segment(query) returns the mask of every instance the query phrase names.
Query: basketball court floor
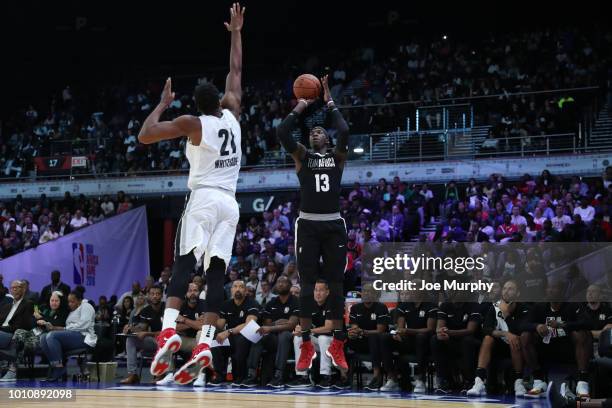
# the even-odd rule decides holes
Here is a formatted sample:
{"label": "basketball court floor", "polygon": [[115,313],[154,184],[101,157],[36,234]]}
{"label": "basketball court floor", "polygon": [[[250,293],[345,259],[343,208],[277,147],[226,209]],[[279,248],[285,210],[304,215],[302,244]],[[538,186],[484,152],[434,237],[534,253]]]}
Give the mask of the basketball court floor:
{"label": "basketball court floor", "polygon": [[[256,407],[281,408],[306,408],[310,407],[325,408],[420,408],[443,407],[453,408],[476,407],[486,408],[517,407],[548,407],[546,400],[516,400],[512,397],[491,397],[475,399],[469,399],[464,396],[417,395],[404,393],[384,393],[347,391],[303,390],[239,389],[230,387],[210,388],[199,388],[176,386],[157,386],[153,385],[119,386],[115,384],[93,383],[66,383],[52,386],[38,381],[19,381],[11,384],[0,384],[0,407],[32,407],[37,405],[86,408],[103,407],[142,407],[151,408],[190,407],[203,406],[215,408],[227,407],[238,408]],[[77,395],[75,400],[52,401],[27,399],[21,400],[9,399],[9,390],[34,390],[43,388],[70,389]]]}

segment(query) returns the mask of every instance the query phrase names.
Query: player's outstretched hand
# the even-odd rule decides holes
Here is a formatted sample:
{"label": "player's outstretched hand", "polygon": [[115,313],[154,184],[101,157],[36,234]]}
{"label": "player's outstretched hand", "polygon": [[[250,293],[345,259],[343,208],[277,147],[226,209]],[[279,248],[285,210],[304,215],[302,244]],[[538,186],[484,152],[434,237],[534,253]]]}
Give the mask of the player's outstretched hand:
{"label": "player's outstretched hand", "polygon": [[242,29],[246,7],[241,7],[239,3],[234,3],[230,9],[230,23],[224,22],[225,26],[228,31],[239,31]]}
{"label": "player's outstretched hand", "polygon": [[324,102],[327,103],[331,100],[331,95],[328,83],[328,75],[326,75],[321,78],[321,82],[323,86],[324,95],[323,96]]}
{"label": "player's outstretched hand", "polygon": [[162,93],[160,103],[165,108],[169,107],[169,106],[172,102],[174,100],[175,94],[176,93],[172,92],[171,78],[169,77],[166,81]]}

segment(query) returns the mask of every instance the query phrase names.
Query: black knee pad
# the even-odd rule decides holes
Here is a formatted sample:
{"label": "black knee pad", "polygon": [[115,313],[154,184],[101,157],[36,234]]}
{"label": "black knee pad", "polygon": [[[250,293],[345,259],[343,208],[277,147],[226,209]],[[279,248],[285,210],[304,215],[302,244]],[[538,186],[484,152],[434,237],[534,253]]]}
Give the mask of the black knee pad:
{"label": "black knee pad", "polygon": [[222,303],[223,303],[225,293],[224,289],[226,265],[225,261],[215,256],[211,258],[209,267],[206,272],[206,279],[207,291],[206,296],[207,312],[218,313]]}
{"label": "black knee pad", "polygon": [[183,299],[187,292],[191,277],[193,271],[197,261],[193,252],[189,253],[176,258],[172,270],[172,275],[168,285],[167,294],[168,297],[177,297]]}
{"label": "black knee pad", "polygon": [[328,285],[330,293],[328,299],[330,311],[329,319],[334,320],[339,320],[343,319],[344,315],[344,306],[345,300],[343,292],[343,282],[329,282]]}

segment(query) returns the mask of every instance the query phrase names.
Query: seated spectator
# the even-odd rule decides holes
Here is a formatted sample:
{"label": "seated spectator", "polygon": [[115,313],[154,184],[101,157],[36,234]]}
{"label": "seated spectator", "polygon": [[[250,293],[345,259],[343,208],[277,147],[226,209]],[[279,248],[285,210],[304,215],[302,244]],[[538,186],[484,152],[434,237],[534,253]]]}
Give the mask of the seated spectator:
{"label": "seated spectator", "polygon": [[594,341],[599,341],[601,333],[605,330],[612,329],[612,308],[609,303],[601,302],[601,288],[597,285],[591,285],[587,288],[586,297],[586,301],[582,306],[583,319],[588,322],[588,327],[590,334]]}
{"label": "seated spectator", "polygon": [[39,312],[37,307],[35,306],[33,315],[36,321],[36,325],[34,329],[30,330],[21,329],[17,329],[14,334],[14,341],[16,341],[20,356],[19,361],[23,361],[24,354],[33,354],[40,344],[40,338],[45,333],[56,330],[63,330],[66,324],[66,320],[68,316],[68,309],[66,297],[59,291],[54,291],[49,299],[48,306],[43,308],[43,310]]}
{"label": "seated spectator", "polygon": [[[188,291],[176,321],[177,322],[176,331],[181,336],[181,346],[178,352],[181,353],[186,360],[193,354],[197,354],[196,347],[200,339],[201,329],[204,323],[204,315],[206,311],[206,302],[199,298],[200,293],[197,285],[193,282],[188,285]],[[159,378],[156,385],[167,385],[175,382],[179,384],[187,384],[195,377],[194,373],[186,371],[190,367],[185,365],[178,371],[173,374],[173,362],[171,362],[170,367],[164,378]],[[199,381],[204,381],[202,376]]]}
{"label": "seated spectator", "polygon": [[515,301],[520,295],[518,283],[513,280],[507,280],[502,289],[501,299],[494,303],[493,307],[488,310],[484,320],[483,327],[484,337],[480,348],[474,386],[467,391],[468,397],[485,396],[486,392],[485,382],[487,378],[487,370],[491,361],[498,362],[506,358],[511,358],[514,374],[514,389],[516,397],[522,397],[527,392],[523,383],[523,359],[520,338],[522,328],[529,311],[529,306]]}
{"label": "seated spectator", "polygon": [[70,224],[71,227],[75,230],[81,229],[89,224],[87,220],[83,215],[81,210],[79,209],[77,210],[76,211],[75,216],[71,219]]}
{"label": "seated spectator", "polygon": [[372,360],[373,378],[364,388],[373,391],[377,391],[383,386],[382,363],[382,351],[381,334],[386,333],[390,322],[390,317],[388,309],[384,304],[379,302],[380,292],[376,291],[370,283],[363,286],[361,302],[354,305],[350,310],[349,318],[348,339],[347,346],[352,350],[358,353],[364,353],[369,354]]}
{"label": "seated spectator", "polygon": [[221,344],[229,340],[229,346],[216,347],[212,349],[213,363],[217,376],[208,383],[212,386],[218,386],[225,382],[227,371],[228,360],[231,356],[233,384],[240,385],[247,378],[247,361],[252,343],[239,333],[251,321],[257,321],[260,314],[259,305],[252,299],[246,297],[246,286],[242,280],[236,280],[232,283],[231,298],[223,303],[220,309],[217,327],[216,341]]}
{"label": "seated spectator", "polygon": [[[317,310],[312,317],[312,324],[310,328],[310,338],[314,346],[320,361],[319,367],[320,380],[316,386],[323,389],[330,389],[335,384],[332,380],[332,362],[331,357],[327,355],[327,351],[333,339],[333,321],[325,318],[330,312],[327,300],[329,295],[329,289],[326,281],[319,280],[315,283],[314,294]],[[296,364],[296,376],[295,380],[287,384],[289,388],[297,388],[311,385],[311,381],[308,377],[307,371],[299,372]],[[303,342],[301,326],[298,324],[294,330],[293,337],[295,361],[299,361],[301,353],[301,346]],[[350,385],[347,378],[346,373],[341,373],[342,377],[336,386],[339,388],[345,388]]]}
{"label": "seated spectator", "polygon": [[120,381],[121,384],[136,384],[140,382],[140,378],[137,374],[137,351],[153,353],[157,350],[157,345],[155,338],[161,331],[164,306],[162,302],[162,289],[158,286],[152,286],[147,295],[148,305],[143,307],[132,319],[130,324],[124,327],[123,333],[129,335],[126,340],[127,368],[127,377]]}
{"label": "seated spectator", "polygon": [[34,327],[32,318],[34,309],[32,302],[24,298],[25,290],[25,286],[22,281],[14,280],[10,286],[10,292],[12,299],[11,303],[6,303],[0,307],[0,350],[2,353],[0,360],[11,360],[8,370],[0,380],[3,382],[13,382],[17,380],[16,371],[16,366],[14,362],[17,356],[17,344],[13,339],[15,331],[19,329],[26,330],[30,330]]}
{"label": "seated spectator", "polygon": [[458,294],[450,291],[448,301],[441,304],[438,310],[436,335],[431,338],[431,348],[436,367],[436,375],[438,379],[438,388],[436,392],[442,394],[448,394],[451,389],[451,365],[453,361],[460,360],[460,366],[464,382],[469,382],[474,375],[471,370],[477,349],[474,349],[474,336],[479,329],[482,319],[480,312],[480,305],[471,303],[453,301]]}
{"label": "seated spectator", "polygon": [[110,323],[112,317],[112,313],[111,309],[108,304],[107,297],[103,295],[99,297],[99,303],[95,308],[96,312],[95,317],[95,323],[104,323],[106,324]]}
{"label": "seated spectator", "polygon": [[[400,302],[396,307],[396,334],[386,333],[382,334],[382,343],[383,367],[388,375],[388,381],[381,389],[381,391],[398,391],[400,387],[398,383],[398,374],[403,373],[403,378],[408,378],[410,373],[401,369],[404,365],[402,361],[398,361],[399,365],[394,365],[392,352],[398,352],[400,356],[411,354],[416,354],[418,364],[415,370],[415,379],[413,393],[425,393],[425,380],[428,365],[430,337],[435,332],[438,308],[435,304],[427,302],[425,291],[414,292],[404,291],[400,294]],[[421,279],[412,280],[417,287],[421,288]]]}
{"label": "seated spectator", "polygon": [[579,215],[584,223],[589,224],[593,221],[595,214],[595,210],[589,203],[589,201],[586,197],[581,200],[581,206],[574,208],[573,215]]}
{"label": "seated spectator", "polygon": [[29,281],[26,279],[22,279],[21,281],[24,285],[24,289],[25,291],[23,296],[25,300],[30,300],[33,304],[37,304],[39,301],[39,293],[34,291],[31,291],[29,285]]}
{"label": "seated spectator", "polygon": [[56,239],[60,237],[55,226],[51,225],[43,232],[39,240],[40,245],[45,243]]}
{"label": "seated spectator", "polygon": [[68,221],[65,216],[61,216],[59,220],[60,224],[57,232],[60,237],[64,237],[63,236],[68,234],[74,230],[72,226],[68,223]]}
{"label": "seated spectator", "polygon": [[[285,383],[284,373],[289,355],[292,349],[293,341],[292,333],[298,323],[299,305],[299,300],[290,294],[290,283],[286,276],[280,276],[277,281],[275,289],[279,296],[267,302],[261,313],[263,324],[258,331],[263,337],[259,342],[252,345],[248,357],[248,376],[242,385],[249,387],[253,387],[259,384],[256,374],[260,358],[264,356],[264,367],[274,367],[274,376],[266,385],[275,388],[283,388]],[[266,379],[262,376],[261,380]]]}
{"label": "seated spectator", "polygon": [[57,330],[46,333],[40,338],[40,345],[52,368],[51,374],[48,380],[50,382],[56,382],[61,380],[66,374],[66,369],[64,365],[64,353],[76,349],[88,347],[94,348],[97,341],[97,337],[94,330],[95,318],[95,310],[90,304],[83,301],[82,292],[74,290],[68,297],[68,302],[70,313],[66,320],[66,325],[64,330]]}
{"label": "seated spectator", "polygon": [[567,356],[575,356],[578,370],[578,382],[576,388],[576,394],[580,396],[589,396],[589,379],[588,365],[593,346],[593,341],[587,330],[589,326],[588,322],[581,319],[580,308],[576,308],[574,304],[561,302],[565,288],[563,282],[552,282],[548,287],[546,292],[549,303],[538,303],[533,306],[525,322],[521,336],[521,345],[526,364],[532,371],[534,380],[531,389],[526,393],[533,397],[540,397],[545,395],[547,388],[547,383],[543,381],[544,375],[542,364],[549,361],[567,361]]}

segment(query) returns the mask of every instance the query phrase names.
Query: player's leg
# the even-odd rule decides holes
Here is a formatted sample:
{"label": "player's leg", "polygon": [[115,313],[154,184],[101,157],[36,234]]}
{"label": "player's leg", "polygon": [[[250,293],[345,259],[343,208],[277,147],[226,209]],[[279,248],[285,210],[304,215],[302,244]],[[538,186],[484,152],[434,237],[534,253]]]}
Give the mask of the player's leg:
{"label": "player's leg", "polygon": [[247,370],[247,361],[251,345],[250,341],[243,336],[239,335],[237,336],[230,336],[232,367],[233,383],[237,385],[242,383],[246,376]]}
{"label": "player's leg", "polygon": [[314,289],[319,273],[319,260],[321,256],[320,248],[321,244],[319,240],[319,221],[312,221],[298,218],[295,222],[295,250],[301,288],[300,295],[300,324],[302,331],[302,342],[300,346],[300,351],[299,358],[296,363],[296,371],[303,372],[307,370],[312,366],[312,361],[316,358],[316,354],[310,338],[310,330],[312,323],[312,314],[316,312],[316,303],[314,299]]}
{"label": "player's leg", "polygon": [[[224,300],[224,292],[223,288],[227,266],[230,260],[239,214],[238,204],[233,197],[222,193],[217,196],[207,197],[209,205],[212,209],[209,216],[202,219],[204,225],[203,229],[208,229],[212,230],[209,239],[205,241],[207,246],[198,246],[194,252],[198,258],[204,255],[204,267],[207,285],[206,311],[198,345],[193,350],[191,358],[175,374],[175,383],[186,384],[196,379],[199,373],[212,362],[211,346],[215,335],[216,323],[219,318],[219,310]],[[198,193],[211,194],[206,191],[198,191]],[[211,220],[217,220],[214,225]]]}
{"label": "player's leg", "polygon": [[384,392],[393,391],[399,391],[400,387],[398,381],[398,372],[394,366],[393,355],[397,341],[393,339],[393,335],[389,333],[383,333],[379,335],[380,349],[382,361],[382,366],[384,371],[387,375],[387,383],[379,389]]}
{"label": "player's leg", "polygon": [[480,347],[474,384],[467,392],[467,396],[481,396],[486,395],[486,389],[485,385],[487,374],[487,369],[490,362],[493,349],[495,342],[493,336],[486,335],[483,339]]}
{"label": "player's leg", "polygon": [[327,280],[329,288],[329,294],[328,299],[330,314],[328,317],[333,323],[333,340],[327,351],[327,355],[331,358],[334,365],[344,373],[348,370],[348,366],[344,352],[344,345],[346,341],[346,334],[343,329],[344,309],[345,300],[343,287],[344,279],[344,273],[346,269],[347,261],[347,244],[348,238],[344,219],[325,222],[324,239],[322,243],[323,269],[323,278]]}
{"label": "player's leg", "polygon": [[593,343],[592,336],[586,331],[575,331],[570,334],[574,347],[578,371],[578,382],[576,388],[576,395],[581,398],[588,397],[590,394],[588,381],[589,379],[588,366],[591,356],[593,348]]}
{"label": "player's leg", "polygon": [[[526,364],[531,370],[534,380],[532,387],[524,396],[528,398],[538,398],[544,396],[548,385],[543,381],[544,377],[544,373],[539,362],[538,344],[539,343],[541,352],[546,352],[550,345],[541,344],[542,340],[540,336],[535,333],[529,332],[523,332],[521,335],[521,348],[524,360]],[[542,355],[542,359],[545,360],[545,359]]]}

